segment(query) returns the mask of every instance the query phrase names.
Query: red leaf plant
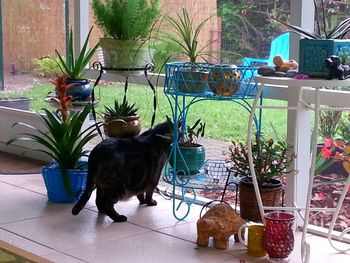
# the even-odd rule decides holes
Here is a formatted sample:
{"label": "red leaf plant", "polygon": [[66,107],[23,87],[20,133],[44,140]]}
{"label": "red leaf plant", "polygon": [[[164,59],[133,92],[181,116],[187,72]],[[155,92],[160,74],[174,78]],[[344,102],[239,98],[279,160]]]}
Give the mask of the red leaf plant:
{"label": "red leaf plant", "polygon": [[[350,173],[350,144],[346,144],[344,141],[340,140],[334,140],[330,138],[326,138],[328,139],[325,139],[323,148],[321,150],[323,159],[333,159],[333,160],[342,162],[342,164],[345,170],[349,173]],[[350,188],[349,186],[348,193],[350,193]]]}
{"label": "red leaf plant", "polygon": [[55,87],[55,89],[56,97],[51,97],[50,100],[59,104],[60,106],[59,110],[61,114],[62,118],[62,119],[65,123],[68,117],[68,109],[70,104],[73,99],[72,95],[67,95],[67,91],[71,88],[77,85],[77,83],[75,83],[67,84],[68,77],[64,75],[63,76],[59,76],[55,79],[50,81]]}

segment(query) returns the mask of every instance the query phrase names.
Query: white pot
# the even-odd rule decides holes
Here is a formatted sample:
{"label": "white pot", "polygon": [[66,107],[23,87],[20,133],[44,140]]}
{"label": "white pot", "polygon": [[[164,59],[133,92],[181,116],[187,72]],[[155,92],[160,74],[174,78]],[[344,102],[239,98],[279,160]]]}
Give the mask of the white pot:
{"label": "white pot", "polygon": [[114,70],[143,70],[147,64],[151,63],[153,57],[154,51],[153,49],[149,49],[147,44],[143,41],[122,40],[106,38],[100,38],[100,44],[102,51],[98,51],[98,56],[101,63],[105,69]]}

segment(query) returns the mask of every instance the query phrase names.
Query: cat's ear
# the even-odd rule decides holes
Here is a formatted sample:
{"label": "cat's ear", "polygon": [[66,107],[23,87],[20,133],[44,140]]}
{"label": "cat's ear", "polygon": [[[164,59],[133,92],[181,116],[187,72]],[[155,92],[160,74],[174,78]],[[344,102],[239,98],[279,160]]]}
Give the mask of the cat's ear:
{"label": "cat's ear", "polygon": [[174,125],[171,118],[167,115],[166,116],[166,121],[168,125],[172,128],[173,128],[173,124]]}

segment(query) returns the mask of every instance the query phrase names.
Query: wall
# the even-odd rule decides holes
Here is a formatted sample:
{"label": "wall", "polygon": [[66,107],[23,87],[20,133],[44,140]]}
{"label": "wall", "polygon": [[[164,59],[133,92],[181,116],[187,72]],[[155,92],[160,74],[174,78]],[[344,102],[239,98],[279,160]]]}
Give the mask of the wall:
{"label": "wall", "polygon": [[[54,54],[54,50],[58,49],[61,54],[65,54],[64,0],[4,0],[2,13],[3,29],[4,61],[5,75],[10,73],[14,68],[22,72],[29,72],[33,67],[33,59]],[[218,29],[219,25],[216,13],[216,0],[161,0],[162,13],[173,13],[182,7],[186,7],[193,14],[197,13],[195,19],[200,21],[209,16],[214,15],[204,28],[202,36],[200,38],[200,46],[204,46],[216,39],[221,38]],[[92,35],[90,46],[97,42],[99,38],[102,34],[96,26]],[[219,50],[220,46],[220,41],[210,44],[210,50]],[[69,8],[71,17],[73,13],[73,0],[71,0]],[[93,13],[90,11],[90,24],[93,24]],[[73,22],[72,16],[69,22]]]}
{"label": "wall", "polygon": [[2,14],[3,26],[4,67],[6,72],[12,71],[14,68],[24,72],[28,71],[32,66],[32,60],[43,56],[50,55],[54,53],[55,48],[64,52],[65,48],[64,17],[63,13],[64,9],[63,0],[4,0]]}

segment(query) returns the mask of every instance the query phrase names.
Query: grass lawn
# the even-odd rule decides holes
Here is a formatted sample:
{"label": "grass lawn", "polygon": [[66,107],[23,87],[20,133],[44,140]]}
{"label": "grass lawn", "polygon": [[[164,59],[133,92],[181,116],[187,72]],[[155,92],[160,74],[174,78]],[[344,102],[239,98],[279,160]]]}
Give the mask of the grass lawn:
{"label": "grass lawn", "polygon": [[[249,115],[248,111],[238,104],[231,101],[202,101],[191,106],[188,114],[187,123],[191,125],[199,118],[206,122],[206,133],[205,137],[215,139],[226,141],[230,141],[234,139],[240,139],[245,140]],[[142,85],[136,85],[130,84],[127,97],[131,102],[135,102],[139,109],[139,113],[142,119],[142,124],[144,128],[149,127],[153,110],[153,93],[149,87]],[[286,121],[287,111],[283,110],[265,110],[263,113],[263,133],[268,136],[274,136],[273,127],[277,130],[278,136],[285,139],[286,131]],[[115,86],[100,86],[95,92],[100,101],[97,107],[97,112],[102,113],[104,110],[104,105],[112,106],[115,99],[122,100],[124,87],[121,85]],[[42,99],[54,88],[50,83],[46,85],[37,85],[27,92],[32,99],[33,97],[32,106],[33,110],[38,110],[51,107]],[[171,116],[171,110],[167,99],[163,92],[162,86],[157,89],[157,96],[158,102],[156,116],[156,123],[164,121],[166,115]],[[270,105],[285,105],[286,102],[265,99],[263,104]]]}

